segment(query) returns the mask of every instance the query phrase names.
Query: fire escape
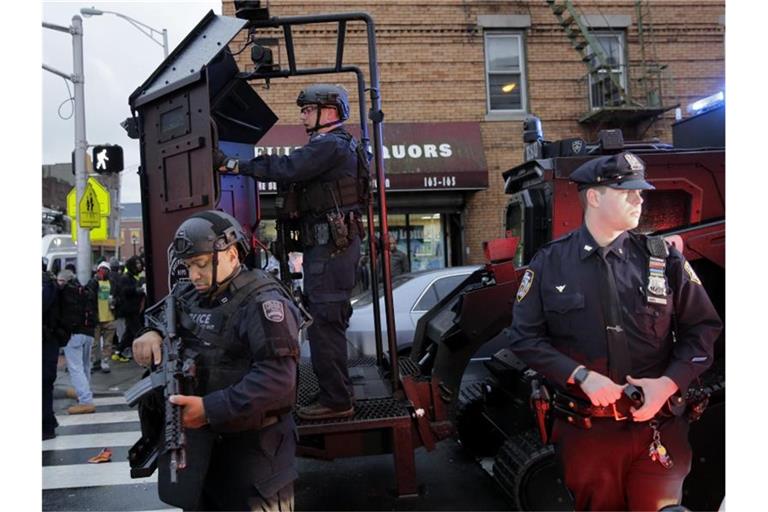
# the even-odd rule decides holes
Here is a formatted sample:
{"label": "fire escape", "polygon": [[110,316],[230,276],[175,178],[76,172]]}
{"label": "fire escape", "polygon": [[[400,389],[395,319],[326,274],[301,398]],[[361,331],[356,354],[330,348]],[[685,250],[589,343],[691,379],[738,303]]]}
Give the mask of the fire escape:
{"label": "fire escape", "polygon": [[[646,122],[648,127],[658,116],[678,105],[663,105],[663,85],[667,66],[658,62],[655,48],[649,0],[635,0],[635,7],[640,61],[631,65],[622,63],[623,57],[613,53],[609,54],[598,39],[600,33],[590,29],[582,12],[569,0],[546,0],[574,49],[578,52],[587,68],[587,74],[580,80],[586,87],[587,110],[578,120],[583,124],[604,127],[631,128]],[[619,52],[626,53],[622,44]]]}

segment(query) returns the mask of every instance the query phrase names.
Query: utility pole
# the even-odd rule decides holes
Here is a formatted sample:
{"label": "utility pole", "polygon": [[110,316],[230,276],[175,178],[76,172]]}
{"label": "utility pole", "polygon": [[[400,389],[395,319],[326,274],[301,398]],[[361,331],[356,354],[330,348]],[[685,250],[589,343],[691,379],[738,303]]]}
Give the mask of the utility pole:
{"label": "utility pole", "polygon": [[75,167],[76,187],[77,256],[77,277],[82,285],[87,284],[91,276],[91,257],[90,230],[81,226],[79,205],[84,194],[87,182],[87,174],[85,159],[88,145],[86,139],[84,93],[83,31],[82,19],[78,14],[72,17],[72,26],[66,27],[43,22],[42,27],[68,33],[72,36],[73,46],[73,75],[68,75],[43,64],[44,69],[71,81],[74,87],[74,105],[75,137],[74,160]]}

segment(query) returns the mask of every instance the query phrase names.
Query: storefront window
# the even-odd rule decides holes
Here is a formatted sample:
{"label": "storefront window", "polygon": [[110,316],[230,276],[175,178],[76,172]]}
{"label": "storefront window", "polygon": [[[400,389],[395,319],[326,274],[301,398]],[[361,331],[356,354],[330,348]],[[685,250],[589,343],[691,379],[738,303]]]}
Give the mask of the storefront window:
{"label": "storefront window", "polygon": [[433,214],[409,214],[409,253],[412,271],[445,268],[445,249],[443,223],[441,213]]}
{"label": "storefront window", "polygon": [[[407,255],[409,259],[411,272],[444,268],[446,259],[445,229],[444,228],[443,215],[438,213],[415,213],[411,214],[388,214],[388,232],[396,236],[398,249]],[[378,231],[378,215],[375,222]]]}

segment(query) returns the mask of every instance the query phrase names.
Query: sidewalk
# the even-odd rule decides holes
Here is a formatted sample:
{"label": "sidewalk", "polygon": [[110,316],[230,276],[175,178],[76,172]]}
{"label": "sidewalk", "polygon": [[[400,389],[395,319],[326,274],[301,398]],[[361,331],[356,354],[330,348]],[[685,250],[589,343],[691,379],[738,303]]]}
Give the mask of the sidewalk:
{"label": "sidewalk", "polygon": [[[140,379],[145,369],[131,360],[127,362],[122,362],[110,361],[111,372],[106,374],[99,371],[94,371],[91,375],[91,389],[95,397],[102,396],[110,396],[121,395],[129,388]],[[56,381],[54,387],[54,398],[66,397],[66,389],[71,387],[69,373],[65,371],[66,365],[63,356],[60,356],[59,361]]]}

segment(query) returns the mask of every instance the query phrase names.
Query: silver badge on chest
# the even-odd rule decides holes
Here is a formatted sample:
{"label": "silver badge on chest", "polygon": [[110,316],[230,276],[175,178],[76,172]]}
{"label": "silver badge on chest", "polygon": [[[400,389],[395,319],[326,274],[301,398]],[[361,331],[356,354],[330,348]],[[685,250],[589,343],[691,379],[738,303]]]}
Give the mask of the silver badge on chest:
{"label": "silver badge on chest", "polygon": [[666,290],[667,292],[667,281],[665,272],[666,266],[666,260],[662,258],[650,257],[649,259],[647,292],[646,296],[647,302],[657,304],[667,305]]}

